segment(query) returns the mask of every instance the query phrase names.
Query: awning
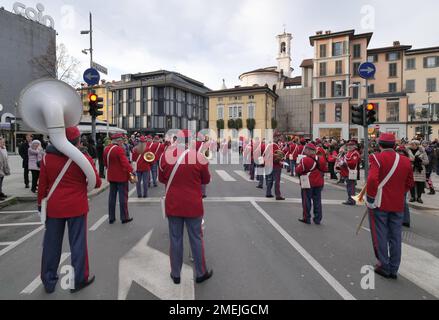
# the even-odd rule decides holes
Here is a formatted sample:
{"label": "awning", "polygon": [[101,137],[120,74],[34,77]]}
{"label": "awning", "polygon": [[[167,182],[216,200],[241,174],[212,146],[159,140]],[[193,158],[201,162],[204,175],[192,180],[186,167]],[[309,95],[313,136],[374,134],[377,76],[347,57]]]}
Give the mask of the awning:
{"label": "awning", "polygon": [[[91,124],[90,125],[86,124],[82,124],[78,126],[78,127],[82,135],[83,134],[91,134],[92,131]],[[109,133],[112,134],[118,133],[122,133],[126,134],[128,132],[124,130],[117,127],[111,126],[110,126],[108,130]],[[107,126],[105,125],[96,124],[96,133],[106,134],[107,132]]]}

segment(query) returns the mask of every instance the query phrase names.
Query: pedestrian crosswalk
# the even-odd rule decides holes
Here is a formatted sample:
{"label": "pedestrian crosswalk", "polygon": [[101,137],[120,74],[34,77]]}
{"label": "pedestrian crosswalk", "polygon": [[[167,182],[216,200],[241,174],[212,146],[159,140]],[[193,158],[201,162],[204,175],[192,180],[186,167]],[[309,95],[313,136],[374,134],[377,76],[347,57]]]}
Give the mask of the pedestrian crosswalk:
{"label": "pedestrian crosswalk", "polygon": [[[235,182],[244,180],[246,182],[257,183],[257,180],[251,180],[249,174],[243,170],[235,170],[231,172],[228,172],[224,170],[213,170],[216,174],[222,181],[227,182]],[[281,179],[281,184],[285,184],[286,183],[282,180]]]}

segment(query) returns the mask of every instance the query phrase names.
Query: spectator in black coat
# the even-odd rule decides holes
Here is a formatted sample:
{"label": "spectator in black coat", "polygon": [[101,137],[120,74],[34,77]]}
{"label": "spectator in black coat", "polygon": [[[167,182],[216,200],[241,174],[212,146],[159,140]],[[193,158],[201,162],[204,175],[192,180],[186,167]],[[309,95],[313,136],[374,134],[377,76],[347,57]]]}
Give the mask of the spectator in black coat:
{"label": "spectator in black coat", "polygon": [[31,142],[33,141],[33,137],[31,134],[27,134],[25,140],[26,138],[26,140],[22,142],[19,148],[19,153],[23,161],[22,168],[23,166],[24,172],[24,178],[25,188],[28,189],[29,187],[29,168],[28,164],[29,160],[28,154],[28,150],[30,147]]}

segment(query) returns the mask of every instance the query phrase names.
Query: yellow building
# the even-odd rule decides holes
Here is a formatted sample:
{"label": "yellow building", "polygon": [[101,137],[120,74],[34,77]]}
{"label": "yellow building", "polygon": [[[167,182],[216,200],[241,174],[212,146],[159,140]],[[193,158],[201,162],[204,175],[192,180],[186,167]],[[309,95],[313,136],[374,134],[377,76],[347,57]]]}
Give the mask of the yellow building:
{"label": "yellow building", "polygon": [[[99,98],[103,98],[103,106],[102,113],[103,111],[103,116],[98,117],[98,120],[107,122],[107,114],[110,120],[110,124],[113,124],[112,113],[113,112],[112,107],[112,93],[107,86],[104,81],[101,85],[97,85],[92,87],[84,86],[77,90],[81,96],[83,103],[83,107],[84,115],[89,115],[89,102],[88,97],[90,93],[90,90],[94,90],[96,94],[97,94]],[[107,113],[107,107],[109,108]],[[108,98],[107,96],[108,93]]]}
{"label": "yellow building", "polygon": [[[265,137],[267,129],[272,129],[273,121],[276,117],[276,102],[279,96],[267,86],[253,86],[251,87],[236,87],[232,89],[227,89],[209,92],[209,128],[214,131],[218,132],[217,124],[218,120],[224,120],[224,129],[236,129],[228,126],[230,120],[235,120],[242,119],[243,129],[249,129],[247,125],[247,119],[255,119],[254,134]],[[223,135],[220,138],[228,138]]]}

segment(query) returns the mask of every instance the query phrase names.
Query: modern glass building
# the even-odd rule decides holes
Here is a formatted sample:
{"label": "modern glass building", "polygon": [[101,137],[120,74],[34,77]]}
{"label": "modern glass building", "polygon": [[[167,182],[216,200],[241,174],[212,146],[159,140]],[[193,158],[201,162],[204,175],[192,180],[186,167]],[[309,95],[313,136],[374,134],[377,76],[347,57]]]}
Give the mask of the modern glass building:
{"label": "modern glass building", "polygon": [[208,128],[209,106],[207,94],[210,90],[202,83],[175,72],[162,70],[153,72],[123,75],[120,82],[112,83],[111,88],[113,95],[113,121],[118,127],[126,130],[130,133],[137,132],[152,134],[163,134],[172,129],[190,129],[199,131]]}

